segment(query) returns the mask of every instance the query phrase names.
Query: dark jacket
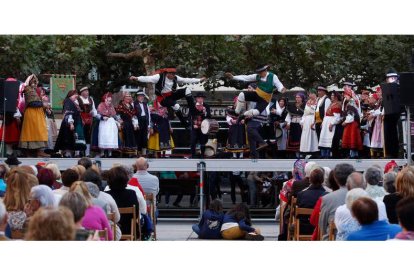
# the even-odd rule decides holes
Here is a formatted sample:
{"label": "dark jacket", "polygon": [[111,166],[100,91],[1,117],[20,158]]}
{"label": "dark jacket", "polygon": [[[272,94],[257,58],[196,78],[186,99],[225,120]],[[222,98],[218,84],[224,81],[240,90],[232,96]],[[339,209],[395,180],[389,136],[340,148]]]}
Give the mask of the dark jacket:
{"label": "dark jacket", "polygon": [[201,219],[199,223],[199,230],[200,228],[199,238],[204,239],[222,239],[221,234],[220,232],[223,221],[224,214],[222,213],[218,213],[211,210],[206,210],[203,214]]}
{"label": "dark jacket", "polygon": [[249,233],[252,232],[256,231],[255,230],[252,226],[247,223],[246,223],[245,219],[242,219],[238,221],[234,216],[227,214],[225,214],[223,220],[223,224],[226,223],[230,223],[230,222],[234,223],[234,222],[239,224],[240,229]]}

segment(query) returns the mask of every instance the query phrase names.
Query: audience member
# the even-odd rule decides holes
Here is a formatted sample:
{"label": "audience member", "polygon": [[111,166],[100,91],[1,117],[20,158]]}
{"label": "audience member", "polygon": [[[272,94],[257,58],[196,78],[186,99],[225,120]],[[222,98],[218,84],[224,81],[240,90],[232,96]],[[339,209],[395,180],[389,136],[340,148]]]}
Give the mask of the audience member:
{"label": "audience member", "polygon": [[395,239],[402,240],[414,240],[414,197],[406,197],[398,202],[396,209],[399,222],[399,223],[402,228],[402,232],[398,233],[395,237]]}
{"label": "audience member", "polygon": [[93,164],[92,163],[91,159],[87,157],[83,157],[78,160],[78,165],[84,166],[85,170],[87,170],[92,167]]}
{"label": "audience member", "polygon": [[390,224],[386,221],[378,219],[378,208],[377,204],[374,200],[370,198],[363,197],[354,201],[351,208],[351,212],[361,226],[361,229],[356,231],[349,234],[346,240],[351,241],[381,241],[385,240],[392,239],[402,230],[400,226],[394,224]]}
{"label": "audience member", "polygon": [[7,165],[5,164],[0,164],[0,197],[3,197],[5,193],[7,185],[6,184],[4,180],[7,173],[8,173],[9,169]]}
{"label": "audience member", "polygon": [[222,239],[221,232],[221,228],[223,221],[224,216],[223,211],[223,205],[220,199],[215,199],[209,204],[209,209],[204,212],[201,219],[199,223],[192,226],[193,231],[197,234],[200,239]]}
{"label": "audience member", "polygon": [[384,188],[387,194],[391,194],[396,192],[395,184],[397,173],[393,171],[390,172],[385,174],[384,173],[384,178],[383,182],[384,184]]}
{"label": "audience member", "polygon": [[382,171],[379,167],[372,166],[365,171],[364,176],[367,186],[366,191],[370,197],[374,199],[377,198],[383,200],[383,198],[386,194],[386,192],[383,186],[382,187],[383,175]]}
{"label": "audience member", "polygon": [[62,174],[62,182],[63,186],[61,188],[54,190],[53,191],[56,197],[57,202],[59,202],[60,198],[67,192],[68,192],[72,184],[79,179],[78,173],[75,171],[71,169],[66,169]]}

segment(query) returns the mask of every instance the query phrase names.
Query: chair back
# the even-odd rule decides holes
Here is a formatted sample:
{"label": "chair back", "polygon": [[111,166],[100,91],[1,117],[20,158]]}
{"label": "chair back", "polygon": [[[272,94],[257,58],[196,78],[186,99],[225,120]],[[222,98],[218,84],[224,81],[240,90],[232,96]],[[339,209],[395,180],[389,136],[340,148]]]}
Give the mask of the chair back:
{"label": "chair back", "polygon": [[296,206],[295,210],[295,214],[294,233],[294,240],[299,241],[304,240],[308,240],[309,242],[312,238],[312,234],[307,235],[303,234],[300,233],[300,218],[301,214],[303,217],[304,215],[309,216],[311,215],[314,209],[312,208],[301,208]]}
{"label": "chair back", "polygon": [[290,209],[288,224],[287,231],[287,240],[292,240],[293,238],[293,231],[292,231],[294,220],[295,210],[297,198],[292,196],[291,198]]}
{"label": "chair back", "polygon": [[24,234],[23,230],[11,230],[11,239],[20,240],[24,239],[24,238],[25,232]]}
{"label": "chair back", "polygon": [[131,230],[130,234],[122,234],[121,236],[121,240],[128,240],[132,241],[136,240],[136,229],[137,221],[136,206],[134,205],[130,207],[126,207],[118,208],[121,215],[128,215],[128,214],[132,215],[131,222]]}
{"label": "chair back", "polygon": [[153,236],[155,240],[157,239],[156,232],[156,216],[155,212],[156,208],[155,199],[154,195],[151,193],[147,193],[145,196],[148,204],[149,202],[150,210],[150,216],[153,223],[153,227],[154,233],[153,231]]}
{"label": "chair back", "polygon": [[107,217],[111,224],[113,235],[113,241],[117,240],[116,239],[116,229],[115,214],[113,211],[112,213],[108,213],[107,216]]}
{"label": "chair back", "polygon": [[98,230],[98,235],[100,239],[101,240],[109,241],[107,240],[109,240],[108,233],[108,229],[106,228],[103,230]]}
{"label": "chair back", "polygon": [[337,229],[335,224],[333,220],[331,220],[329,224],[329,228],[328,233],[329,234],[328,239],[330,241],[335,241],[336,239],[336,235]]}

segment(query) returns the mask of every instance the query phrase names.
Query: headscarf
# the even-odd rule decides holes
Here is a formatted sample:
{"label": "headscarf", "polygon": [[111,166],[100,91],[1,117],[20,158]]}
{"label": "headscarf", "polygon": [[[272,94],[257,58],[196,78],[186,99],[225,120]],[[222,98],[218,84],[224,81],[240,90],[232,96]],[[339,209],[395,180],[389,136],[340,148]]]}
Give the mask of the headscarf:
{"label": "headscarf", "polygon": [[302,180],[305,176],[305,167],[306,163],[305,161],[301,159],[297,159],[294,164],[293,167],[293,176],[295,179],[296,180]]}
{"label": "headscarf", "polygon": [[295,94],[295,97],[300,96],[302,99],[303,104],[305,101],[305,97],[304,93],[300,92],[299,92]]}
{"label": "headscarf", "polygon": [[38,83],[38,79],[36,75],[35,74],[31,74],[33,75],[28,76],[24,84],[26,85],[24,86],[29,86],[31,81],[34,80]]}
{"label": "headscarf", "polygon": [[112,93],[110,92],[106,92],[102,97],[102,102],[105,102],[106,99],[110,97],[112,97]]}

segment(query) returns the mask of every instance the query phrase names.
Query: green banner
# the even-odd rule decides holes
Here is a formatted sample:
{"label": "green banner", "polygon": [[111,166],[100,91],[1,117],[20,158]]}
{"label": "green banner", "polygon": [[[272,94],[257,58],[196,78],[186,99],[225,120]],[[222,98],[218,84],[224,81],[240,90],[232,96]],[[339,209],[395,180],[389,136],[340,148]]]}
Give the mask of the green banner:
{"label": "green banner", "polygon": [[62,110],[63,105],[63,101],[69,91],[75,89],[75,76],[73,75],[53,75],[50,79],[50,98],[51,96],[52,109],[57,110]]}

